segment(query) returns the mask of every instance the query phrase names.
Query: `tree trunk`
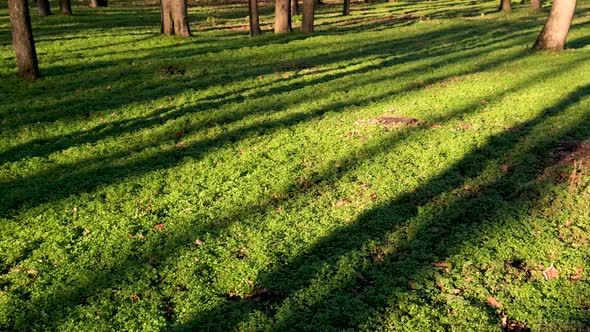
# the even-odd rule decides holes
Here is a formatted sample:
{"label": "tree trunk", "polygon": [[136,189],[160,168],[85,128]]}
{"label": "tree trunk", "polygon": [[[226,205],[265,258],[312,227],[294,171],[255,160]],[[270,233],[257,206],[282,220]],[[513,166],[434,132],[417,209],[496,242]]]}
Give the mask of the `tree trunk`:
{"label": "tree trunk", "polygon": [[534,49],[545,50],[563,50],[575,11],[576,5],[576,0],[555,0],[552,5],[550,13],[544,27],[533,46]]}
{"label": "tree trunk", "polygon": [[537,12],[541,10],[542,6],[541,0],[531,0],[530,7],[531,11],[533,12]]}
{"label": "tree trunk", "polygon": [[188,22],[187,5],[186,0],[161,0],[161,33],[168,35],[191,36],[191,34]]}
{"label": "tree trunk", "polygon": [[501,0],[500,7],[499,6],[499,11],[501,11],[508,12],[512,10],[512,7],[511,0]]}
{"label": "tree trunk", "polygon": [[107,0],[91,0],[90,6],[94,8],[99,7],[107,7]]}
{"label": "tree trunk", "polygon": [[291,0],[291,7],[290,12],[291,16],[295,16],[298,15],[299,6],[298,5],[298,0]]}
{"label": "tree trunk", "polygon": [[24,79],[34,79],[39,77],[39,72],[36,51],[31,26],[29,13],[28,0],[9,0],[8,3],[12,34],[12,43],[15,51],[18,70],[18,75]]}
{"label": "tree trunk", "polygon": [[59,0],[60,9],[60,13],[63,15],[69,16],[72,15],[71,4],[70,0]]}
{"label": "tree trunk", "polygon": [[314,30],[314,16],[315,4],[315,0],[303,0],[302,24],[302,31],[305,33],[312,33]]}
{"label": "tree trunk", "polygon": [[47,16],[51,15],[50,5],[48,0],[37,0],[38,10],[38,15],[41,16]]}
{"label": "tree trunk", "polygon": [[275,25],[274,29],[275,33],[287,33],[292,31],[291,23],[290,10],[290,0],[276,0],[275,13]]}
{"label": "tree trunk", "polygon": [[343,0],[343,16],[345,16],[350,15],[350,0]]}
{"label": "tree trunk", "polygon": [[249,14],[250,32],[250,36],[257,36],[261,35],[261,31],[259,21],[259,14],[257,0],[250,0],[248,1],[249,5]]}

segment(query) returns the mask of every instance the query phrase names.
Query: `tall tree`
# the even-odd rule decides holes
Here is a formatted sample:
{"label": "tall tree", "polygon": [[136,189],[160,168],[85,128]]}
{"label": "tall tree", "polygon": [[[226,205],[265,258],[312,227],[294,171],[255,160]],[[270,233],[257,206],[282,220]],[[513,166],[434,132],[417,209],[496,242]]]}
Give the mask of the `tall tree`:
{"label": "tall tree", "polygon": [[95,7],[93,8],[100,7],[107,7],[107,0],[91,0],[91,7]]}
{"label": "tall tree", "polygon": [[541,0],[531,0],[530,7],[531,11],[536,12],[540,11],[542,7],[542,5]]}
{"label": "tall tree", "polygon": [[310,33],[314,31],[314,18],[315,4],[315,0],[303,0],[302,24],[302,31],[305,33]]}
{"label": "tall tree", "polygon": [[275,25],[274,29],[275,33],[287,33],[292,31],[291,23],[290,6],[290,0],[276,0],[275,5]]}
{"label": "tall tree", "polygon": [[298,1],[299,0],[291,0],[291,7],[290,12],[291,16],[295,16],[298,15],[299,8]]}
{"label": "tall tree", "polygon": [[29,7],[28,0],[9,0],[8,3],[11,26],[13,47],[15,51],[18,70],[18,75],[24,79],[34,79],[39,77],[39,72],[36,51],[33,37],[29,12]]}
{"label": "tall tree", "polygon": [[343,0],[343,16],[345,16],[350,15],[350,0]]}
{"label": "tall tree", "polygon": [[249,7],[249,14],[250,32],[250,36],[253,36],[252,37],[261,35],[261,31],[259,21],[259,12],[258,7],[257,0],[250,0],[248,1]]}
{"label": "tall tree", "polygon": [[186,0],[161,0],[161,33],[168,35],[191,36],[190,28],[188,23],[187,4]]}
{"label": "tall tree", "polygon": [[60,13],[63,15],[69,16],[72,15],[71,2],[70,0],[59,0],[60,9]]}
{"label": "tall tree", "polygon": [[38,11],[38,15],[41,16],[47,16],[51,15],[50,5],[48,0],[37,0]]}
{"label": "tall tree", "polygon": [[576,6],[576,0],[555,0],[552,5],[549,16],[544,26],[533,47],[533,48],[543,50],[564,50],[566,40],[572,22]]}
{"label": "tall tree", "polygon": [[500,5],[499,10],[501,11],[508,12],[512,10],[512,5],[511,0],[500,0]]}

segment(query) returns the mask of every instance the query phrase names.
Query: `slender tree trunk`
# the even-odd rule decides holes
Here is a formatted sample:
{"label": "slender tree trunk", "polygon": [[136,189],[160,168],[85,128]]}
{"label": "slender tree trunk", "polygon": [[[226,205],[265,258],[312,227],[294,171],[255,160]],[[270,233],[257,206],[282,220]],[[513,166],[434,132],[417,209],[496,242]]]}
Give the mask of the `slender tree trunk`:
{"label": "slender tree trunk", "polygon": [[343,0],[343,16],[345,16],[350,15],[350,0]]}
{"label": "slender tree trunk", "polygon": [[60,13],[63,15],[69,16],[72,15],[71,3],[70,0],[59,0],[60,9]]}
{"label": "slender tree trunk", "polygon": [[291,7],[290,12],[291,16],[295,16],[298,15],[299,8],[298,4],[298,0],[291,0]]}
{"label": "slender tree trunk", "polygon": [[249,14],[250,32],[250,36],[257,36],[261,35],[261,31],[259,21],[259,14],[257,0],[250,0],[248,1],[249,5]]}
{"label": "slender tree trunk", "polygon": [[530,4],[530,8],[532,12],[537,12],[541,10],[542,9],[542,5],[541,0],[531,0]]}
{"label": "slender tree trunk", "polygon": [[533,46],[534,49],[547,50],[563,50],[575,11],[576,5],[576,0],[555,0],[552,5],[550,13],[544,27]]}
{"label": "slender tree trunk", "polygon": [[314,30],[314,18],[315,4],[315,0],[303,0],[302,24],[302,31],[305,33],[312,33]]}
{"label": "slender tree trunk", "polygon": [[41,16],[47,16],[51,15],[50,5],[48,0],[37,0],[38,10],[38,15]]}
{"label": "slender tree trunk", "polygon": [[191,36],[191,34],[188,22],[187,5],[186,0],[161,0],[161,33],[168,35]]}
{"label": "slender tree trunk", "polygon": [[276,0],[275,13],[275,27],[274,29],[275,33],[287,33],[292,31],[291,23],[290,10],[290,0]]}
{"label": "slender tree trunk", "polygon": [[499,10],[500,11],[508,12],[512,10],[512,7],[511,0],[501,0]]}
{"label": "slender tree trunk", "polygon": [[24,79],[34,79],[39,77],[39,72],[36,51],[32,31],[29,13],[28,0],[9,0],[8,3],[12,34],[12,43],[15,51],[18,70],[18,75]]}
{"label": "slender tree trunk", "polygon": [[90,6],[94,8],[99,7],[107,7],[107,0],[91,0]]}

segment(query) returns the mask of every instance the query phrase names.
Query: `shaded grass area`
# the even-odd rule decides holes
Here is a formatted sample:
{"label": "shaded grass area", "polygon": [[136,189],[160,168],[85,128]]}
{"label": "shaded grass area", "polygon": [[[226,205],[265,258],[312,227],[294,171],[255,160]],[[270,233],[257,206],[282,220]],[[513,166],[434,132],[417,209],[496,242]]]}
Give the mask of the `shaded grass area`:
{"label": "shaded grass area", "polygon": [[[337,5],[325,5],[318,14],[318,33],[247,38],[244,32],[228,28],[244,25],[245,9],[238,6],[191,8],[191,20],[196,36],[190,40],[157,36],[158,9],[151,7],[131,8],[124,3],[96,11],[78,6],[74,18],[33,19],[44,78],[31,83],[16,80],[6,31],[1,30],[0,141],[0,329],[183,330],[498,330],[502,320],[538,329],[576,330],[586,328],[590,320],[589,250],[590,208],[587,169],[590,159],[584,152],[588,142],[590,100],[586,5],[581,6],[569,40],[576,49],[559,54],[531,53],[528,49],[542,25],[544,15],[529,15],[524,6],[511,15],[492,14],[496,2],[442,1],[354,6],[351,18],[340,18]],[[382,128],[365,121],[387,112],[420,119],[416,127]],[[545,280],[541,272],[552,263],[561,272],[557,280]],[[270,25],[272,8],[264,8],[263,24]],[[500,309],[488,304],[489,296],[503,303]]]}

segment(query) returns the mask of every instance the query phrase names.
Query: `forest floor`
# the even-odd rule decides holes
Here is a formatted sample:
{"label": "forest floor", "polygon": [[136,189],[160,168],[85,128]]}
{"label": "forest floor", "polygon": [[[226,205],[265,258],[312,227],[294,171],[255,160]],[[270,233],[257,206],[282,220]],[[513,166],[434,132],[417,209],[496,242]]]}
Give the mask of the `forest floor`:
{"label": "forest floor", "polygon": [[[530,14],[526,6],[517,4],[511,14],[496,13],[497,1],[444,0],[382,4],[353,4],[351,17],[341,17],[339,4],[328,4],[319,9],[316,34],[299,33],[300,17],[294,18],[295,33],[277,36],[271,33],[273,7],[262,6],[263,37],[247,37],[245,5],[190,7],[191,39],[159,36],[159,8],[149,3],[112,1],[109,8],[93,9],[75,1],[73,17],[32,17],[42,77],[32,83],[17,80],[5,1],[0,10],[0,330],[243,330],[408,330],[582,330],[590,327],[590,11],[589,2],[581,3],[568,40],[569,50],[559,53],[529,51],[548,13]],[[411,120],[390,125],[391,116]]]}

